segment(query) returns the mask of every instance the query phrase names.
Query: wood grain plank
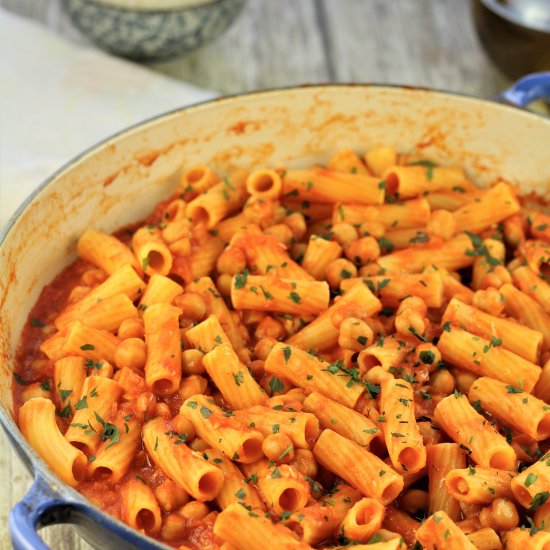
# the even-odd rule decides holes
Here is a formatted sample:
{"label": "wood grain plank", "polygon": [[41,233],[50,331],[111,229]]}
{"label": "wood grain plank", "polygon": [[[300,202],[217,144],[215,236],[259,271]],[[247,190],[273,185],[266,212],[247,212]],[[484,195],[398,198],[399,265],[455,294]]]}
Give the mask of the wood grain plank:
{"label": "wood grain plank", "polygon": [[343,81],[384,82],[417,86],[425,86],[488,97],[492,97],[505,87],[507,82],[491,64],[478,43],[470,13],[470,3],[462,0],[417,0],[413,2],[406,0],[371,0],[367,3],[354,0],[319,0],[327,15],[330,50],[336,70],[336,80]]}
{"label": "wood grain plank", "polygon": [[315,83],[330,80],[322,44],[322,35],[317,26],[314,0],[279,0],[275,1],[251,0],[246,5],[238,19],[228,32],[203,48],[177,60],[150,64],[151,67],[164,73],[200,86],[217,90],[223,93],[235,93],[257,89],[289,85],[297,83]]}

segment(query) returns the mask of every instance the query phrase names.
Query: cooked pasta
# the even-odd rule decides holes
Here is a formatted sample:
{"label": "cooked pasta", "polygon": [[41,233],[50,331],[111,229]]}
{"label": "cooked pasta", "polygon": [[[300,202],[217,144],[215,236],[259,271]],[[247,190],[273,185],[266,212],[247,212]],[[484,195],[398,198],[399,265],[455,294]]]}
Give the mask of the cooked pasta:
{"label": "cooked pasta", "polygon": [[248,171],[226,171],[199,163],[184,170],[180,186],[141,223],[111,236],[90,227],[77,242],[78,260],[44,290],[24,329],[14,381],[15,414],[24,435],[57,476],[128,525],[174,548],[234,550],[357,548],[494,549],[546,544],[550,514],[550,296],[547,215],[527,208],[511,184],[500,181],[488,189],[478,189],[461,168],[444,166],[382,146],[368,151],[338,150],[322,165],[306,167],[254,166]]}

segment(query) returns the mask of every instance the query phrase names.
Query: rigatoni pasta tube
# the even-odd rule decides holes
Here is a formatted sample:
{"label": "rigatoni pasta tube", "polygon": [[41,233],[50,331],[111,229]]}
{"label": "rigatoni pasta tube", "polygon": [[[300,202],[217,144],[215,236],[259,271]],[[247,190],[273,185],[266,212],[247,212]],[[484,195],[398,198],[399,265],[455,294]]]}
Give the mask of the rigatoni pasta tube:
{"label": "rigatoni pasta tube", "polygon": [[522,266],[512,270],[512,276],[514,283],[518,286],[520,290],[540,304],[546,313],[550,314],[550,285],[544,280],[526,266]]}
{"label": "rigatoni pasta tube", "polygon": [[287,512],[292,512],[302,509],[308,502],[310,495],[310,484],[306,481],[304,477],[295,467],[285,464],[277,464],[272,461],[262,460],[256,463],[243,465],[242,469],[248,478],[253,478],[258,489],[269,508],[273,509],[278,515]]}
{"label": "rigatoni pasta tube", "polygon": [[84,313],[101,301],[118,294],[125,294],[130,300],[135,301],[145,288],[145,284],[133,268],[129,265],[124,265],[98,286],[93,289],[80,300],[65,307],[57,317],[54,322],[56,327],[61,330],[69,326],[72,322],[83,318]]}
{"label": "rigatoni pasta tube", "polygon": [[111,420],[112,412],[115,408],[122,395],[122,389],[118,382],[102,376],[90,376],[85,380],[79,400],[76,404],[73,419],[64,437],[73,444],[86,449],[89,454],[94,454],[101,442],[109,439],[108,443],[112,445],[116,443],[116,439],[108,438],[105,428],[107,423]]}
{"label": "rigatoni pasta tube", "polygon": [[282,525],[277,525],[263,515],[247,509],[238,503],[234,503],[227,507],[218,515],[214,524],[214,534],[241,550],[266,550],[266,541],[272,541],[278,548],[286,550],[310,550],[311,546],[296,539],[294,533]]}
{"label": "rigatoni pasta tube", "polygon": [[132,238],[132,244],[134,251],[143,270],[147,275],[152,276],[153,274],[168,275],[172,267],[173,257],[168,247],[162,238],[161,230],[154,226],[147,226],[139,229],[135,232]]}
{"label": "rigatoni pasta tube", "polygon": [[299,535],[302,541],[310,545],[318,544],[330,538],[343,520],[347,512],[361,497],[360,493],[348,485],[338,483],[326,497],[293,513],[287,518],[281,519],[281,523]]}
{"label": "rigatoni pasta tube", "polygon": [[480,376],[487,376],[517,386],[521,385],[527,393],[532,391],[540,375],[540,367],[503,348],[499,339],[488,340],[456,327],[450,326],[442,332],[440,339],[437,345],[443,360],[456,366],[472,372]]}
{"label": "rigatoni pasta tube", "polygon": [[203,277],[191,283],[187,288],[186,291],[198,294],[203,300],[206,306],[208,315],[215,315],[235,350],[239,350],[243,348],[245,344],[245,338],[242,333],[246,334],[246,330],[243,325],[239,325],[235,320],[222,297],[218,292],[216,287],[210,277]]}
{"label": "rigatoni pasta tube", "polygon": [[193,425],[198,436],[211,446],[238,462],[247,463],[255,462],[263,456],[262,449],[263,435],[258,431],[248,428],[232,416],[229,416],[209,398],[203,395],[198,394],[190,397],[183,403],[180,409],[180,414],[187,418]]}
{"label": "rigatoni pasta tube", "polygon": [[266,275],[272,271],[282,278],[304,280],[314,280],[314,278],[304,269],[290,258],[283,243],[273,235],[263,234],[256,231],[246,231],[235,236],[231,241],[231,246],[235,246],[241,249],[245,255],[248,267],[254,274]]}
{"label": "rigatoni pasta tube", "polygon": [[107,480],[112,483],[116,483],[121,480],[128,471],[132,462],[137,454],[141,444],[141,423],[134,413],[125,414],[126,411],[121,409],[113,423],[116,427],[120,436],[120,441],[113,445],[111,440],[108,439],[97,448],[93,461],[89,465],[89,473],[92,479],[104,481]]}
{"label": "rigatoni pasta tube", "polygon": [[430,192],[445,189],[451,189],[457,185],[462,184],[467,180],[462,169],[450,167],[438,167],[428,161],[421,161],[423,165],[394,166],[389,168],[384,172],[383,176],[386,182],[387,191],[391,194],[397,194],[400,199],[412,198],[421,195],[426,192]]}
{"label": "rigatoni pasta tube", "polygon": [[279,433],[287,435],[296,449],[310,449],[316,440],[320,432],[319,421],[316,414],[310,414],[304,403],[304,412],[300,412],[277,410],[264,406],[256,406],[241,410],[235,411],[235,416],[246,426],[250,426],[261,433],[265,436],[275,433]]}
{"label": "rigatoni pasta tube", "polygon": [[273,347],[264,364],[266,372],[289,379],[295,385],[303,388],[308,393],[317,391],[353,409],[368,387],[359,379],[355,379],[338,368],[340,363],[330,364],[315,357],[298,348],[279,343]]}
{"label": "rigatoni pasta tube", "polygon": [[106,360],[110,363],[114,363],[114,355],[119,342],[118,338],[109,332],[104,330],[99,330],[88,326],[79,321],[75,321],[69,330],[62,349],[65,355],[78,355],[94,361]]}
{"label": "rigatoni pasta tube", "polygon": [[162,516],[160,508],[153,491],[141,478],[136,477],[128,480],[121,489],[122,503],[121,510],[123,520],[133,528],[144,532],[151,535],[155,535],[159,533],[162,525]]}
{"label": "rigatoni pasta tube", "polygon": [[83,357],[73,356],[69,356],[56,361],[54,367],[53,383],[55,392],[62,409],[69,405],[69,410],[72,415],[75,410],[75,406],[81,396],[83,387],[86,377],[86,372],[85,361]]}
{"label": "rigatoni pasta tube", "polygon": [[476,550],[476,548],[468,539],[464,533],[452,519],[443,511],[438,511],[425,520],[416,532],[417,539],[422,545],[425,550]]}
{"label": "rigatoni pasta tube", "polygon": [[543,337],[541,333],[518,323],[486,313],[475,307],[453,298],[449,303],[441,320],[441,324],[448,322],[472,333],[490,340],[494,338],[499,341],[504,348],[516,354],[533,363],[537,362],[542,343]]}
{"label": "rigatoni pasta tube", "polygon": [[144,424],[142,432],[144,445],[150,458],[162,471],[168,477],[189,493],[194,498],[200,501],[208,501],[214,499],[223,487],[224,475],[222,471],[202,458],[200,454],[190,449],[184,442],[180,442],[179,438],[171,438],[172,427],[165,419],[158,417]]}
{"label": "rigatoni pasta tube", "polygon": [[246,181],[247,173],[241,171],[225,178],[221,181],[188,203],[187,208],[187,215],[195,223],[204,223],[208,229],[212,228],[227,216],[237,211],[242,205],[246,198]]}
{"label": "rigatoni pasta tube", "polygon": [[327,167],[330,169],[344,172],[366,174],[370,174],[369,170],[368,170],[358,154],[352,149],[340,149],[328,160]]}
{"label": "rigatoni pasta tube", "polygon": [[384,515],[384,507],[378,500],[371,498],[363,498],[352,506],[352,507],[347,513],[338,530],[338,534],[353,541],[366,542],[381,528]]}
{"label": "rigatoni pasta tube", "polygon": [[550,317],[536,300],[519,290],[511,284],[506,284],[500,287],[499,291],[505,300],[505,313],[519,320],[520,322],[534,330],[540,332],[543,336],[544,349],[550,349]]}
{"label": "rigatoni pasta tube", "polygon": [[284,196],[317,202],[354,202],[362,204],[380,204],[384,203],[385,189],[379,178],[366,175],[341,172],[321,167],[315,167],[304,170],[288,170],[283,179],[283,190]]}
{"label": "rigatoni pasta tube", "polygon": [[471,402],[479,402],[482,408],[489,412],[495,417],[537,441],[541,441],[550,437],[550,407],[542,400],[525,392],[519,387],[506,384],[489,377],[481,377],[474,381],[469,391],[468,396]]}
{"label": "rigatoni pasta tube", "polygon": [[19,425],[23,434],[33,448],[57,475],[66,483],[72,486],[76,486],[78,482],[82,480],[85,474],[87,463],[87,459],[83,452],[70,444],[63,436],[59,430],[56,421],[55,407],[52,401],[40,397],[27,400],[19,410]]}
{"label": "rigatoni pasta tube", "polygon": [[386,505],[396,498],[403,488],[403,479],[379,458],[353,442],[331,430],[326,429],[322,432],[313,450],[315,457],[320,464],[346,481],[365,496],[375,498]]}
{"label": "rigatoni pasta tube", "polygon": [[384,434],[387,448],[394,468],[398,471],[413,473],[420,471],[426,464],[426,450],[415,418],[413,389],[407,381],[401,379],[397,380],[392,378],[382,382],[381,387],[380,400],[381,414],[385,417],[384,428]]}
{"label": "rigatoni pasta tube", "polygon": [[460,520],[461,516],[461,511],[459,503],[449,492],[446,487],[445,482],[447,474],[454,469],[465,468],[466,464],[465,454],[458,444],[454,443],[440,443],[427,446],[427,461],[429,481],[428,504],[428,512],[431,514],[440,510],[445,512],[454,521]]}
{"label": "rigatoni pasta tube", "polygon": [[340,257],[342,252],[342,248],[337,242],[328,240],[316,235],[311,235],[301,265],[308,273],[318,280],[324,280],[326,271],[329,264]]}
{"label": "rigatoni pasta tube", "polygon": [[282,181],[280,175],[275,170],[267,169],[261,169],[251,172],[246,181],[246,189],[249,194],[256,197],[275,200],[282,194]]}
{"label": "rigatoni pasta tube", "polygon": [[511,472],[477,466],[461,469],[453,469],[446,475],[445,484],[447,490],[454,499],[470,504],[490,504],[494,499],[504,497],[508,498],[512,496],[510,485],[514,476]]}
{"label": "rigatoni pasta tube", "polygon": [[436,242],[421,246],[406,249],[391,253],[378,259],[378,264],[390,273],[398,271],[404,271],[412,273],[420,272],[429,265],[436,265],[452,271],[462,269],[468,267],[474,263],[474,256],[467,253],[472,251],[472,245],[469,237],[463,234],[459,234],[448,241],[442,242]]}
{"label": "rigatoni pasta tube", "polygon": [[550,491],[550,453],[548,453],[515,477],[511,482],[511,489],[516,499],[523,507],[528,508],[537,504],[537,494],[540,499]]}
{"label": "rigatoni pasta tube", "polygon": [[414,545],[416,538],[416,532],[420,524],[420,523],[404,512],[391,505],[386,507],[383,523],[383,528],[392,532],[398,533],[406,543],[407,545],[412,546]]}
{"label": "rigatoni pasta tube", "polygon": [[86,311],[82,320],[86,325],[99,330],[106,330],[113,333],[117,331],[123,321],[127,319],[137,318],[138,314],[137,309],[130,298],[123,293],[105,298]]}
{"label": "rigatoni pasta tube", "polygon": [[185,335],[186,337],[194,348],[206,353],[210,351],[220,344],[231,344],[224,330],[219,322],[217,317],[211,314],[203,321],[186,331]]}
{"label": "rigatoni pasta tube", "polygon": [[465,205],[454,212],[453,216],[456,222],[456,226],[462,231],[467,230],[474,233],[478,233],[514,214],[520,210],[520,204],[509,185],[503,182],[500,182],[481,196],[479,199]]}
{"label": "rigatoni pasta tube", "polygon": [[307,350],[311,349],[320,350],[328,349],[337,343],[339,332],[339,322],[347,317],[355,317],[362,319],[370,317],[382,309],[382,304],[364,284],[358,284],[353,287],[343,296],[338,299],[324,312],[308,325],[287,340],[289,344]]}
{"label": "rigatoni pasta tube", "polygon": [[223,472],[224,476],[224,483],[222,488],[214,500],[222,510],[234,503],[236,499],[249,509],[261,510],[265,510],[265,505],[255,487],[251,482],[253,480],[245,480],[241,471],[227,456],[215,449],[209,448],[202,453],[203,458],[213,464]]}
{"label": "rigatoni pasta tube", "polygon": [[464,447],[477,464],[489,468],[508,470],[514,469],[516,458],[515,452],[503,436],[501,436],[489,422],[471,406],[465,396],[458,394],[448,396],[439,402],[434,411],[434,416],[437,423],[455,442]]}
{"label": "rigatoni pasta tube", "polygon": [[79,257],[89,262],[102,269],[110,275],[126,264],[130,265],[140,273],[141,268],[136,258],[130,249],[123,243],[115,237],[96,230],[87,230],[80,237],[77,244],[77,253]]}
{"label": "rigatoni pasta tube", "polygon": [[392,307],[398,307],[404,296],[412,295],[421,298],[429,308],[437,308],[441,307],[443,299],[443,282],[441,276],[435,273],[414,274],[406,273],[398,273],[385,276],[376,276],[372,277],[343,279],[339,288],[345,292],[359,282],[363,282],[375,295],[379,297],[383,304]]}
{"label": "rigatoni pasta tube", "polygon": [[152,305],[158,303],[166,303],[171,304],[175,298],[183,292],[183,288],[176,282],[169,278],[159,274],[153,274],[150,278],[146,288],[140,301],[140,309],[143,310]]}
{"label": "rigatoni pasta tube", "polygon": [[202,360],[204,367],[229,405],[235,409],[241,409],[261,404],[267,399],[266,395],[254,379],[247,368],[243,365],[230,345],[226,344],[222,344],[217,346],[205,355]]}
{"label": "rigatoni pasta tube", "polygon": [[303,410],[315,414],[323,428],[328,428],[364,447],[369,448],[375,438],[379,438],[383,435],[381,431],[374,422],[364,415],[343,405],[336,401],[317,392],[313,392],[308,395],[303,403]]}
{"label": "rigatoni pasta tube", "polygon": [[270,275],[266,276],[258,276],[238,274],[232,278],[231,297],[233,307],[237,310],[243,310],[250,309],[260,311],[269,311],[292,314],[318,314],[324,311],[329,306],[330,294],[329,285],[324,281],[304,281],[278,278]]}
{"label": "rigatoni pasta tube", "polygon": [[171,395],[178,389],[181,378],[181,352],[179,322],[179,317],[182,313],[181,309],[166,303],[158,303],[147,308],[143,315],[145,334],[145,340],[147,348],[147,358],[145,366],[145,376],[147,385],[160,395]]}
{"label": "rigatoni pasta tube", "polygon": [[387,229],[402,229],[421,228],[426,226],[430,219],[430,207],[426,199],[417,199],[391,204],[384,204],[376,206],[367,206],[359,204],[342,204],[335,206],[332,219],[333,224],[343,222],[355,225],[361,224],[365,222],[375,222],[381,224]]}

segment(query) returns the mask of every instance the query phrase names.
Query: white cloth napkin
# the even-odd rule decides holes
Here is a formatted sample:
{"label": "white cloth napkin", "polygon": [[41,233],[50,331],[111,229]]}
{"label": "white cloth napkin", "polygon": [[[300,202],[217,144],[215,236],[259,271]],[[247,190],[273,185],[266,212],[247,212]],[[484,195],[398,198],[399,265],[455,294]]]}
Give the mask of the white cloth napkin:
{"label": "white cloth napkin", "polygon": [[38,25],[0,9],[0,142],[0,228],[4,225],[23,200],[47,177],[63,164],[88,147],[115,132],[154,115],[195,102],[214,97],[214,93],[169,78],[133,63],[112,57],[98,50],[76,46]]}

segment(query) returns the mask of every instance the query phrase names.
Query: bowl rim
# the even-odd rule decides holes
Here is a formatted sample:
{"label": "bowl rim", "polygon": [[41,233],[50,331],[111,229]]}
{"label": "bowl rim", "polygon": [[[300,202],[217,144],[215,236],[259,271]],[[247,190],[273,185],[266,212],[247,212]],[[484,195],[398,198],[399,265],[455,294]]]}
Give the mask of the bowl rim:
{"label": "bowl rim", "polygon": [[512,23],[522,28],[534,31],[539,32],[545,35],[550,35],[550,19],[547,24],[545,22],[541,23],[528,19],[527,20],[522,17],[521,12],[511,9],[497,0],[478,0],[478,2],[484,6],[487,10],[511,23]]}
{"label": "bowl rim", "polygon": [[[30,204],[42,191],[62,174],[77,164],[80,160],[104,147],[108,143],[131,133],[136,130],[162,121],[182,112],[207,109],[211,106],[245,100],[249,98],[275,96],[303,90],[316,90],[320,92],[350,88],[355,89],[360,88],[364,89],[375,88],[429,93],[461,98],[474,103],[481,102],[532,120],[537,123],[547,124],[550,131],[550,119],[511,105],[477,97],[470,94],[441,90],[427,87],[379,83],[319,83],[311,84],[286,86],[239,93],[204,100],[148,117],[122,129],[93,144],[66,162],[48,177],[25,199],[0,230],[0,249],[20,217]],[[71,503],[89,511],[91,517],[96,523],[98,517],[114,523],[118,528],[144,538],[148,544],[156,543],[161,548],[166,548],[163,543],[139,533],[123,522],[98,507],[75,489],[61,480],[31,446],[25,438],[5,405],[0,402],[0,423],[7,434],[9,440],[29,461],[22,461],[35,479],[41,477],[56,491]]]}
{"label": "bowl rim", "polygon": [[[197,9],[208,8],[213,6],[231,2],[241,3],[245,4],[246,0],[190,0],[189,5],[177,7],[178,6],[161,8],[147,8],[141,9],[112,4],[98,0],[85,0],[87,4],[93,5],[94,7],[124,14],[163,15],[171,13],[181,13]],[[63,0],[63,4],[67,5],[69,0]]]}

